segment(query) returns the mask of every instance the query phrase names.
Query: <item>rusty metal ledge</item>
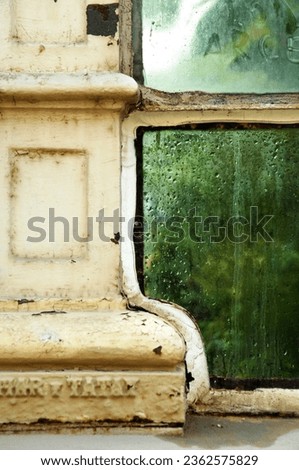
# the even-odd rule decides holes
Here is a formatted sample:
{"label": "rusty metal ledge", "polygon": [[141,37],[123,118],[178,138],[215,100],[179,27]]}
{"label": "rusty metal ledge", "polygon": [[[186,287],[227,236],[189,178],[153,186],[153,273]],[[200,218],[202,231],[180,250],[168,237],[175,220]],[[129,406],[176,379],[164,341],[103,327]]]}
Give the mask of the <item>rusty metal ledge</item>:
{"label": "rusty metal ledge", "polygon": [[144,111],[169,111],[177,111],[236,110],[299,110],[299,93],[293,93],[251,94],[241,94],[207,93],[199,91],[175,93],[169,93],[141,86],[141,98],[139,106],[139,110]]}

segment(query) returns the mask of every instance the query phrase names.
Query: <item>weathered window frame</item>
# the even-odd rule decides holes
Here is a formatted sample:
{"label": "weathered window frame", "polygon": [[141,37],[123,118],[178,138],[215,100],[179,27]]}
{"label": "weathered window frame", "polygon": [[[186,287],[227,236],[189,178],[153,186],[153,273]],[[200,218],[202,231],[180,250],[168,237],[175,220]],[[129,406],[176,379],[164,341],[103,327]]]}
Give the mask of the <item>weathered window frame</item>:
{"label": "weathered window frame", "polygon": [[[129,111],[122,128],[123,161],[122,184],[124,207],[124,212],[132,216],[136,203],[136,195],[128,194],[127,188],[130,177],[136,186],[136,155],[134,143],[138,128],[155,127],[176,127],[195,124],[224,122],[222,123],[289,124],[299,124],[299,93],[243,94],[211,94],[198,91],[194,92],[168,93],[149,88],[139,84],[140,96],[138,105]],[[223,390],[210,389],[208,392],[204,386],[202,393],[198,395],[193,407],[198,412],[203,412],[260,414],[265,413],[272,414],[299,415],[299,390],[283,389],[257,389],[253,391]],[[120,24],[120,71],[127,75],[133,76],[133,69],[132,10],[133,0],[120,0],[119,4]],[[124,283],[131,299],[137,298],[139,290],[134,262],[130,259],[130,250],[134,251],[134,247],[123,245],[122,262],[124,270],[127,274],[127,278]]]}

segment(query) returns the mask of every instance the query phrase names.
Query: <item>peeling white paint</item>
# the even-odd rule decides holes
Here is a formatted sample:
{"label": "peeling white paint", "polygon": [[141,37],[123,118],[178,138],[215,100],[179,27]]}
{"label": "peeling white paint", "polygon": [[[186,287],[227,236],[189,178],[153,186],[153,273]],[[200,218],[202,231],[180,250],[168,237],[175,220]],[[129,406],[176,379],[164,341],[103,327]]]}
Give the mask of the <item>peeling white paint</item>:
{"label": "peeling white paint", "polygon": [[[194,380],[189,384],[190,388],[187,398],[189,404],[193,403],[207,394],[209,390],[209,380],[207,364],[202,339],[199,331],[195,323],[183,308],[155,300],[149,299],[142,295],[137,280],[135,265],[134,246],[132,240],[132,233],[129,233],[130,227],[126,224],[122,224],[122,235],[125,239],[121,244],[121,254],[123,277],[123,289],[128,298],[131,305],[153,312],[166,320],[175,327],[182,335],[186,343],[186,364],[188,372],[191,373]],[[124,121],[122,129],[122,170],[121,174],[122,208],[122,215],[125,220],[130,220],[135,216],[136,196],[136,158],[134,144],[134,140],[137,127],[145,123],[144,116],[140,113],[141,122],[135,119],[135,114]]]}
{"label": "peeling white paint", "polygon": [[[187,399],[189,404],[195,412],[222,413],[247,413],[251,414],[268,413],[294,414],[299,416],[299,390],[265,389],[259,391],[247,392],[210,390],[208,369],[201,335],[195,324],[184,310],[176,306],[145,298],[140,291],[137,279],[135,265],[134,246],[131,240],[133,235],[125,232],[121,235],[126,239],[121,248],[124,291],[132,304],[152,311],[176,326],[185,339],[187,348],[186,359],[187,368],[195,379],[190,385],[190,389]],[[299,119],[298,109],[290,109],[282,113],[281,109],[273,109],[268,108],[235,110],[231,109],[192,111],[183,111],[179,112],[167,110],[147,112],[136,110],[123,122],[122,134],[122,215],[129,218],[135,215],[136,193],[131,189],[136,187],[136,159],[134,141],[138,127],[178,126],[187,124],[211,122],[249,122],[272,123],[296,123]]]}

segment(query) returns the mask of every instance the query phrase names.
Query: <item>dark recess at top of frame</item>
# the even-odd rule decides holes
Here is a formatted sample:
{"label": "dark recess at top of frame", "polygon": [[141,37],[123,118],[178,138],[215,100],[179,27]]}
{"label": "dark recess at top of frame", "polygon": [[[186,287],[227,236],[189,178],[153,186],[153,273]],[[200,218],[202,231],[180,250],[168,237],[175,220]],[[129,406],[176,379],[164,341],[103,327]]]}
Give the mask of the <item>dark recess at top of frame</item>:
{"label": "dark recess at top of frame", "polygon": [[118,15],[117,10],[119,5],[116,2],[111,4],[103,5],[95,4],[91,4],[87,6],[87,34],[98,36],[115,36],[117,31],[118,21]]}

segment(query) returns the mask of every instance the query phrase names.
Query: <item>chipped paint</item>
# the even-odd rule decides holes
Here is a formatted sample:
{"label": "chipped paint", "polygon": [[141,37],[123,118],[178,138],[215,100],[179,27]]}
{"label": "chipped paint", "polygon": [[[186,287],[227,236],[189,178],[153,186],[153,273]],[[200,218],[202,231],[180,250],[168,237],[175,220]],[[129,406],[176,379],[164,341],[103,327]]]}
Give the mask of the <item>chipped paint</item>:
{"label": "chipped paint", "polygon": [[[85,215],[90,208],[98,209],[99,202],[112,210],[121,206],[126,218],[134,216],[136,174],[134,144],[137,126],[181,125],[194,122],[211,122],[217,120],[298,121],[298,101],[296,96],[263,98],[210,96],[198,94],[166,95],[143,88],[138,105],[139,89],[133,78],[119,73],[119,66],[127,75],[131,75],[131,1],[121,0],[119,19],[117,4],[105,0],[93,10],[97,17],[88,18],[85,0],[75,2],[50,2],[39,10],[31,8],[34,16],[27,21],[24,14],[24,2],[16,0],[18,15],[11,17],[10,0],[4,0],[2,7],[0,60],[1,147],[2,151],[0,196],[3,207],[0,234],[2,243],[1,270],[0,329],[1,333],[0,412],[2,423],[72,423],[83,425],[93,422],[135,426],[171,426],[181,428],[185,418],[186,402],[196,411],[231,410],[290,410],[276,393],[267,409],[265,395],[240,395],[211,392],[203,343],[199,330],[186,311],[176,306],[142,296],[136,280],[133,246],[130,237],[120,244],[120,235],[110,225],[107,244],[91,244],[83,258],[71,252],[67,259],[41,256],[32,257],[32,250],[21,257],[20,242],[12,252],[10,241],[25,238],[13,214],[33,207],[35,212],[45,198],[42,189],[34,200],[32,188],[38,188],[38,172],[32,165],[46,162],[41,173],[58,181],[63,171],[64,156],[70,160],[63,183],[69,196]],[[84,176],[78,169],[79,159],[84,160]],[[80,175],[73,186],[69,173]],[[61,23],[54,17],[69,11]],[[298,403],[292,394],[291,406],[295,409]],[[55,193],[48,184],[45,196]],[[59,209],[67,198],[60,194]],[[45,7],[51,9],[51,18],[44,14]],[[44,28],[35,28],[37,17]],[[135,111],[122,123],[130,108]],[[34,157],[33,149],[39,151],[41,158]],[[289,112],[282,117],[280,112],[287,107]],[[119,170],[122,147],[122,175]],[[41,5],[37,0],[30,0],[32,5]],[[120,199],[120,180],[122,176],[122,194]],[[123,46],[119,53],[120,33]],[[36,185],[30,185],[31,177]]]}

